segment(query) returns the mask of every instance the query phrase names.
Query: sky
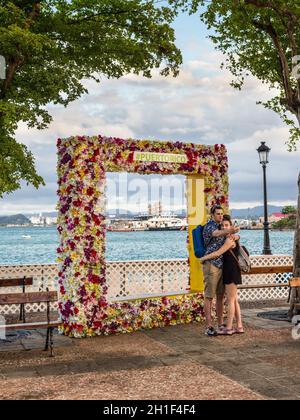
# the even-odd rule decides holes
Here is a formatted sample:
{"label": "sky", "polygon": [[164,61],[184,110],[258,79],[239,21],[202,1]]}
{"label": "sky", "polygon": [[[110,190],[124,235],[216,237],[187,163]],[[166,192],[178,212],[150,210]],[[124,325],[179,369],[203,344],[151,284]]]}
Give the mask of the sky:
{"label": "sky", "polygon": [[[295,204],[297,197],[297,182],[299,170],[300,146],[298,151],[291,153],[287,151],[288,130],[275,113],[256,105],[256,101],[270,98],[271,94],[261,83],[253,78],[248,79],[244,88],[241,92],[235,90],[230,86],[231,76],[228,72],[220,69],[223,57],[215,51],[211,42],[207,37],[208,33],[198,16],[181,15],[174,24],[177,39],[176,44],[182,51],[184,59],[180,74],[177,78],[165,78],[156,74],[151,79],[130,75],[118,80],[102,80],[102,84],[86,81],[89,93],[65,108],[60,106],[49,106],[53,121],[48,129],[41,131],[29,129],[22,123],[17,132],[17,139],[27,145],[34,154],[39,174],[45,178],[46,186],[37,190],[22,184],[22,189],[4,197],[0,204],[0,214],[33,213],[55,211],[57,199],[56,150],[56,140],[74,135],[95,135],[99,134],[124,138],[168,140],[190,142],[202,144],[225,144],[228,150],[230,173],[230,208],[247,208],[262,204],[262,171],[256,150],[263,140],[272,148],[268,170],[268,183],[269,203],[281,205]],[[115,202],[112,190],[108,194],[108,207],[113,208]],[[116,175],[109,175],[111,183],[116,179]],[[121,206],[123,198],[118,202]],[[131,209],[135,206],[131,203]]]}

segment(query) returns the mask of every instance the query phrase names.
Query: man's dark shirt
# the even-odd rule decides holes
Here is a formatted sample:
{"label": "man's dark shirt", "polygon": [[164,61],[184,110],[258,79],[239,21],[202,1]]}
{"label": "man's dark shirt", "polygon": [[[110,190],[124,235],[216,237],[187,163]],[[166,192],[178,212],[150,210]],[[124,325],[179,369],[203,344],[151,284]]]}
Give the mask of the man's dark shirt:
{"label": "man's dark shirt", "polygon": [[[206,250],[205,255],[207,255],[217,251],[223,246],[226,240],[226,237],[214,237],[213,234],[216,230],[220,230],[221,226],[214,221],[212,220],[206,224],[203,231],[204,242]],[[219,258],[209,260],[208,262],[221,269],[223,268],[223,256],[217,257]]]}

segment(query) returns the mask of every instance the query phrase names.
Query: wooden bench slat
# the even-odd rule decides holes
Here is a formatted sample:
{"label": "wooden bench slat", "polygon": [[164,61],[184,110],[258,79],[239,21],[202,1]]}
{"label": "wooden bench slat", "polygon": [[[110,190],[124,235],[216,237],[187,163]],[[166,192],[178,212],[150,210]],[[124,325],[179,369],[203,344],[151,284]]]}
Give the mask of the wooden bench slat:
{"label": "wooden bench slat", "polygon": [[273,283],[275,284],[262,284],[244,285],[240,285],[239,284],[238,289],[253,289],[270,288],[274,288],[289,287],[289,284],[283,283],[277,283],[279,284]]}
{"label": "wooden bench slat", "polygon": [[58,300],[58,296],[57,292],[53,291],[54,292],[40,292],[30,293],[8,294],[0,294],[0,305],[13,304],[19,304],[36,303],[55,302]]}
{"label": "wooden bench slat", "polygon": [[290,286],[293,287],[300,287],[300,278],[296,277],[298,278],[295,277],[295,278],[290,279]]}
{"label": "wooden bench slat", "polygon": [[293,266],[275,266],[271,267],[252,267],[251,271],[250,271],[249,275],[260,274],[273,274],[292,273],[293,271]]}
{"label": "wooden bench slat", "polygon": [[61,321],[51,321],[49,324],[46,321],[42,322],[29,323],[21,324],[23,323],[15,324],[0,325],[0,330],[24,330],[29,329],[48,328],[53,328],[57,327],[61,325]]}
{"label": "wooden bench slat", "polygon": [[26,287],[27,286],[32,286],[33,284],[33,278],[31,277],[27,277],[29,278],[23,278],[5,279],[0,279],[0,288],[9,287],[14,287],[23,286],[24,283]]}

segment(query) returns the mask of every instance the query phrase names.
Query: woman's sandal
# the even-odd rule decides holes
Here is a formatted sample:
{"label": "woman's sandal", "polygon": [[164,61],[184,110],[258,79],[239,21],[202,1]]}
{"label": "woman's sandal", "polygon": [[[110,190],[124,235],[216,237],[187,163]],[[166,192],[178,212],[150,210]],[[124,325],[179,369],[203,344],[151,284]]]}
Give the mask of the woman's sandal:
{"label": "woman's sandal", "polygon": [[245,332],[244,328],[235,328],[235,334],[245,334]]}
{"label": "woman's sandal", "polygon": [[225,336],[231,336],[235,334],[235,330],[233,329],[230,330],[226,328],[223,329],[218,332],[218,335]]}

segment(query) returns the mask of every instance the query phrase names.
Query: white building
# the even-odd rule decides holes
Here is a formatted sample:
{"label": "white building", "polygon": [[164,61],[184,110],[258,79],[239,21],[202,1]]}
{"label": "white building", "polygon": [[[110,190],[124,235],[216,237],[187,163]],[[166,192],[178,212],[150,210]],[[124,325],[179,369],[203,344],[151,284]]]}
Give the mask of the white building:
{"label": "white building", "polygon": [[41,214],[43,213],[40,213],[39,216],[33,216],[29,218],[31,222],[34,226],[48,226],[55,225],[57,222],[57,217],[46,217]]}

